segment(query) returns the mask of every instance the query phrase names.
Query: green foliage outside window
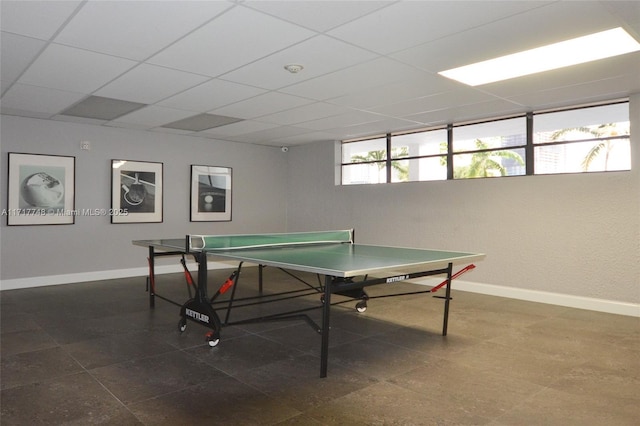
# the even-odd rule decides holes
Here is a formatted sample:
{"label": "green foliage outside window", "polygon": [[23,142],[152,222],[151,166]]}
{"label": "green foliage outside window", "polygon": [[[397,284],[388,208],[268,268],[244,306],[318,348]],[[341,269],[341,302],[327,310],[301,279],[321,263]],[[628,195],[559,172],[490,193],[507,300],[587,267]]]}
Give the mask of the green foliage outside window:
{"label": "green foliage outside window", "polygon": [[[386,166],[386,162],[387,150],[373,150],[375,151],[370,151],[365,155],[355,155],[351,156],[351,163],[371,163],[376,165],[381,172]],[[391,168],[397,173],[400,181],[408,181],[409,167],[408,165],[403,165],[399,160],[391,160]],[[398,147],[391,150],[392,158],[400,158],[408,156],[408,147]]]}

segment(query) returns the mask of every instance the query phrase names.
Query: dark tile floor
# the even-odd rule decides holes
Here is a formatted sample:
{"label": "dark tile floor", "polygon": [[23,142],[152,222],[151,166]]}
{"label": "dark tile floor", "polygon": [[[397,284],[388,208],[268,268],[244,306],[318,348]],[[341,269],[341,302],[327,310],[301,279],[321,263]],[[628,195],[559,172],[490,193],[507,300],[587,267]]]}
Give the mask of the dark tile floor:
{"label": "dark tile floor", "polygon": [[[185,333],[178,332],[178,307],[159,299],[151,310],[143,278],[133,278],[0,292],[1,310],[1,424],[6,425],[92,425],[184,425],[188,424],[271,425],[637,425],[640,421],[640,319],[453,291],[448,337],[441,337],[443,302],[425,295],[372,299],[365,314],[356,313],[353,302],[333,309],[328,378],[319,379],[319,336],[304,322],[274,322],[222,328],[221,344],[211,349],[204,341],[205,328],[190,322]],[[188,297],[181,274],[157,277],[158,292],[182,302]],[[255,292],[256,268],[244,268],[239,292],[245,295]],[[268,270],[269,291],[291,284],[294,280],[276,270]],[[247,315],[263,315],[277,306],[253,306],[232,321]],[[320,304],[316,296],[284,302],[292,306]],[[230,271],[214,271],[214,278],[221,283]],[[415,285],[401,283],[394,286],[412,290]],[[385,289],[380,286],[368,289],[374,295]],[[319,323],[319,310],[309,313]]]}

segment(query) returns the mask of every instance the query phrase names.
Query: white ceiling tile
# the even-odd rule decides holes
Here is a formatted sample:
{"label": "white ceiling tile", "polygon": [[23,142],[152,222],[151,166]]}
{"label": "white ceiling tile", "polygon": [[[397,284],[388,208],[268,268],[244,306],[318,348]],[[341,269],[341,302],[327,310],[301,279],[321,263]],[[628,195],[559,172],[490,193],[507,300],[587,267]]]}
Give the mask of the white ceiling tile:
{"label": "white ceiling tile", "polygon": [[122,59],[56,44],[50,44],[18,81],[22,83],[68,91],[84,93],[90,93],[135,65],[133,61]]}
{"label": "white ceiling tile", "polygon": [[299,135],[290,136],[272,140],[273,144],[277,146],[292,146],[311,143],[320,142],[332,142],[337,140],[336,135],[331,133],[323,132],[312,132]]}
{"label": "white ceiling tile", "polygon": [[314,101],[290,95],[274,92],[269,92],[264,94],[220,108],[210,111],[211,113],[241,118],[250,119],[293,108],[312,103]]}
{"label": "white ceiling tile", "polygon": [[73,19],[55,39],[57,43],[79,47],[94,51],[137,60],[145,59],[232,6],[232,4],[224,1],[123,1],[113,2],[92,0],[86,3]]}
{"label": "white ceiling tile", "polygon": [[204,112],[259,95],[265,93],[267,90],[217,79],[214,79],[197,86],[159,102],[158,105],[199,112]]}
{"label": "white ceiling tile", "polygon": [[355,108],[368,109],[379,106],[393,104],[412,99],[451,91],[459,87],[455,82],[433,75],[425,75],[418,80],[409,80],[396,82],[371,88],[352,94],[331,99],[330,102],[334,104],[347,106]]}
{"label": "white ceiling tile", "polygon": [[[575,14],[575,6],[564,2],[557,2],[530,11],[503,19],[431,42],[395,53],[390,56],[409,64],[434,72],[440,71],[517,52],[611,28],[618,26],[617,21],[605,13],[602,5],[598,2],[583,2],[579,14]],[[545,31],[539,30],[543,24]]]}
{"label": "white ceiling tile", "polygon": [[[554,2],[539,8],[487,25],[486,30],[503,42],[506,46],[499,54],[505,54],[517,51],[539,47],[544,45],[577,37],[620,26],[620,20],[608,12],[602,1],[576,1],[574,2]],[[540,31],[539,27],[544,25],[544,31]],[[575,13],[578,6],[580,13]]]}
{"label": "white ceiling tile", "polygon": [[[489,8],[486,2],[470,1],[407,1],[396,3],[355,21],[344,25],[328,32],[332,36],[379,53],[386,54],[433,40],[476,26],[499,19],[524,10],[536,7],[547,2],[522,2],[500,1],[492,2]],[[372,27],[377,30],[371,32]]]}
{"label": "white ceiling tile", "polygon": [[631,0],[629,1],[609,1],[603,2],[603,5],[615,16],[620,20],[625,23],[625,29],[634,34],[637,39],[640,39],[640,2],[636,0]]}
{"label": "white ceiling tile", "polygon": [[91,118],[79,117],[67,115],[56,115],[50,118],[56,121],[61,121],[77,123],[95,125],[103,125],[107,123],[107,121],[98,119]]}
{"label": "white ceiling tile", "polygon": [[38,1],[25,1],[23,0],[13,1],[4,0],[0,2],[0,24],[3,31],[38,38],[44,40],[49,40],[59,29],[64,22],[71,16],[82,1],[52,1],[48,0]]}
{"label": "white ceiling tile", "polygon": [[277,51],[311,37],[314,33],[306,29],[240,6],[236,6],[188,36],[172,45],[149,60],[150,63],[210,76],[217,76],[273,53]]}
{"label": "white ceiling tile", "polygon": [[196,133],[196,132],[186,130],[176,129],[166,127],[158,126],[160,127],[155,127],[148,130],[160,133],[165,133],[183,135],[192,135]]}
{"label": "white ceiling tile", "polygon": [[[617,93],[620,98],[628,96],[630,93],[625,89],[620,89],[634,83],[627,81],[627,76],[622,76],[595,82],[591,82],[575,85],[547,90],[533,92],[519,95],[508,98],[513,102],[530,107],[534,104],[538,109],[542,109],[586,103],[609,99]],[[640,82],[636,83],[637,91],[640,91]]]}
{"label": "white ceiling tile", "polygon": [[83,99],[86,95],[81,93],[69,92],[46,88],[42,87],[19,84],[15,84],[2,96],[2,107],[17,109],[28,110],[51,115],[56,114]]}
{"label": "white ceiling tile", "polygon": [[308,130],[299,128],[283,126],[276,127],[257,132],[245,134],[229,137],[231,140],[240,142],[251,143],[261,143],[268,144],[269,141],[276,140],[288,137],[300,135],[311,132]]}
{"label": "white ceiling tile", "polygon": [[[559,69],[480,86],[479,89],[498,97],[507,98],[512,98],[518,95],[586,84],[596,84],[600,81],[623,75],[629,75],[633,80],[635,76],[636,88],[640,83],[640,52],[628,54],[596,61],[571,67]],[[629,82],[624,83],[624,80],[618,80],[625,88],[630,89]]]}
{"label": "white ceiling tile", "polygon": [[318,102],[312,104],[300,106],[295,108],[273,114],[266,115],[259,118],[260,122],[266,122],[284,125],[291,125],[341,114],[350,111],[346,108],[342,108],[326,103]]}
{"label": "white ceiling tile", "polygon": [[325,100],[339,97],[359,92],[363,90],[404,80],[419,80],[421,76],[427,78],[431,74],[387,58],[381,58],[357,65],[284,88],[279,91],[316,100]]}
{"label": "white ceiling tile", "polygon": [[44,48],[47,42],[31,38],[16,35],[9,33],[2,32],[0,39],[1,48],[0,53],[0,73],[3,81],[10,82],[15,81],[19,76],[35,58],[38,53]]}
{"label": "white ceiling tile", "polygon": [[210,136],[221,137],[234,136],[252,133],[274,128],[279,126],[273,124],[265,123],[249,120],[246,120],[234,123],[227,125],[206,130],[198,133],[201,134],[206,134]]}
{"label": "white ceiling tile", "polygon": [[146,64],[141,64],[108,84],[96,92],[95,95],[149,104],[157,102],[174,94],[190,88],[209,79],[203,76]]}
{"label": "white ceiling tile", "polygon": [[[362,62],[374,59],[376,55],[367,51],[325,36],[317,36],[233,71],[224,75],[224,79],[246,84],[262,87],[273,90],[309,79]],[[304,66],[303,70],[294,75],[283,68],[288,64],[299,64]]]}
{"label": "white ceiling tile", "polygon": [[369,109],[379,114],[397,117],[401,117],[426,111],[437,110],[451,106],[475,104],[492,99],[492,96],[472,88],[464,88],[453,91],[444,92],[433,95],[412,99],[397,103],[380,106]]}
{"label": "white ceiling tile", "polygon": [[9,108],[1,105],[0,110],[1,114],[6,115],[35,118],[44,119],[51,119],[51,114],[38,112],[31,110],[25,110]]}
{"label": "white ceiling tile", "polygon": [[8,80],[4,80],[0,79],[0,94],[4,94],[4,93],[13,83],[13,81]]}
{"label": "white ceiling tile", "polygon": [[332,129],[327,129],[328,132],[334,132],[341,135],[340,139],[347,139],[367,136],[372,135],[378,135],[391,132],[395,129],[411,130],[416,128],[420,128],[424,127],[422,123],[418,123],[410,120],[396,119],[391,118],[377,121]]}
{"label": "white ceiling tile", "polygon": [[[484,27],[480,27],[465,33],[456,34],[392,54],[389,56],[405,63],[416,66],[434,73],[475,62],[500,56],[499,50],[503,50],[510,42],[500,40],[499,36],[495,36]],[[474,43],[469,43],[469,35],[473,33]],[[511,52],[518,50],[514,48]]]}
{"label": "white ceiling tile", "polygon": [[360,17],[380,8],[395,3],[392,1],[351,1],[346,1],[247,1],[242,4],[250,7],[298,24],[307,28],[322,32]]}
{"label": "white ceiling tile", "polygon": [[452,106],[419,114],[409,115],[402,118],[423,123],[428,126],[437,125],[443,125],[449,123],[457,123],[475,120],[489,119],[523,112],[522,106],[514,102],[510,102],[507,100],[497,99],[486,102],[468,105]]}
{"label": "white ceiling tile", "polygon": [[[128,100],[155,104],[108,123],[55,115],[53,119],[207,137],[274,146],[367,136],[388,131],[400,132],[430,126],[617,98],[640,92],[640,53],[472,88],[439,76],[436,71],[621,25],[640,41],[640,2],[574,1],[287,1],[19,1],[1,1],[1,68],[2,113],[42,118],[51,117],[55,110],[90,94],[120,102]],[[204,113],[249,119],[199,133],[157,127]],[[282,67],[288,63],[302,63],[303,72],[289,75]]]}
{"label": "white ceiling tile", "polygon": [[182,119],[193,115],[192,111],[187,111],[150,105],[120,117],[110,122],[113,125],[127,124],[139,126],[141,128],[156,127]]}
{"label": "white ceiling tile", "polygon": [[336,115],[306,122],[298,124],[297,127],[315,130],[323,130],[349,126],[378,121],[384,118],[379,115],[360,111],[350,111],[343,114]]}
{"label": "white ceiling tile", "polygon": [[150,126],[140,124],[130,123],[111,121],[109,121],[103,124],[103,125],[107,127],[110,127],[127,129],[144,130],[144,131],[151,130],[153,130],[148,127]]}
{"label": "white ceiling tile", "polygon": [[196,132],[223,126],[243,120],[238,118],[204,113],[190,116],[190,117],[163,125],[163,127],[186,130]]}

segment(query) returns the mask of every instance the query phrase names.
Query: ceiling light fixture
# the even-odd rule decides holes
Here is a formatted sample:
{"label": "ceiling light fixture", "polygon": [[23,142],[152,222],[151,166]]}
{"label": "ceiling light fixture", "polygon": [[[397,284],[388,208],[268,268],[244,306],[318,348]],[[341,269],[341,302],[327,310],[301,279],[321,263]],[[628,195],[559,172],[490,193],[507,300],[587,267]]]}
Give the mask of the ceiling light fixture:
{"label": "ceiling light fixture", "polygon": [[440,72],[438,74],[471,86],[475,86],[532,74],[620,55],[640,50],[640,44],[621,27],[528,50]]}
{"label": "ceiling light fixture", "polygon": [[288,71],[293,74],[295,74],[299,72],[304,68],[302,65],[296,64],[288,64],[290,65],[285,65],[284,68]]}

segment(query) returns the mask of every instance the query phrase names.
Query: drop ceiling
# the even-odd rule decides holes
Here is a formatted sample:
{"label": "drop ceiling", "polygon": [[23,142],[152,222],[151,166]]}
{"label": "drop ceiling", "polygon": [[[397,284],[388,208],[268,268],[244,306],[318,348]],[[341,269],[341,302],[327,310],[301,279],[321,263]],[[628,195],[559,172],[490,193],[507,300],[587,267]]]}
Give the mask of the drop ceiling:
{"label": "drop ceiling", "polygon": [[[183,1],[1,1],[1,108],[2,114],[187,135],[238,142],[278,146],[292,146],[315,142],[340,140],[562,107],[618,99],[640,92],[640,52],[472,88],[438,75],[438,71],[620,26],[640,41],[640,1]],[[291,73],[283,68],[290,63],[304,66],[299,73]]]}

